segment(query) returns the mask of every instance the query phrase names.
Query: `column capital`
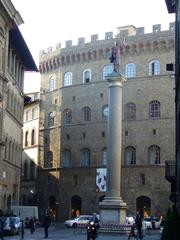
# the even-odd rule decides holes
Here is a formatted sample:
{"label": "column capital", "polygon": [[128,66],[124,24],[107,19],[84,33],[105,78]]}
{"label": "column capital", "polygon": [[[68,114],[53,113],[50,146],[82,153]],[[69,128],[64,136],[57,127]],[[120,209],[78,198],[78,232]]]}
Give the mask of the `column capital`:
{"label": "column capital", "polygon": [[113,71],[113,72],[109,74],[106,76],[106,80],[107,80],[109,84],[109,88],[111,86],[122,86],[123,82],[127,81],[126,80],[124,76],[120,73]]}

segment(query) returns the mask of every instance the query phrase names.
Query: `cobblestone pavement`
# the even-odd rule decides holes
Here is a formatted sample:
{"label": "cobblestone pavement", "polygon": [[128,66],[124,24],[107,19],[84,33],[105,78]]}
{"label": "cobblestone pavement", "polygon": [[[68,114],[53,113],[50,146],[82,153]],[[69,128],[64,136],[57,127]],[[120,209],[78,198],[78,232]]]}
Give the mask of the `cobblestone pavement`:
{"label": "cobblestone pavement", "polygon": [[[78,229],[74,232],[75,231],[71,228],[66,228],[61,224],[57,224],[55,225],[50,227],[49,230],[49,235],[48,240],[86,240],[87,238],[85,229]],[[44,239],[44,229],[42,228],[36,228],[36,230],[34,234],[30,234],[30,230],[29,229],[25,229],[24,240],[40,240]],[[127,240],[128,236],[125,234],[121,234],[115,233],[117,234],[107,233],[99,233],[98,236],[97,240]],[[158,230],[152,231],[154,230],[149,230],[146,232],[146,236],[142,239],[145,240],[160,240],[160,234]],[[20,235],[15,236],[5,237],[4,236],[4,240],[20,240],[22,239]]]}

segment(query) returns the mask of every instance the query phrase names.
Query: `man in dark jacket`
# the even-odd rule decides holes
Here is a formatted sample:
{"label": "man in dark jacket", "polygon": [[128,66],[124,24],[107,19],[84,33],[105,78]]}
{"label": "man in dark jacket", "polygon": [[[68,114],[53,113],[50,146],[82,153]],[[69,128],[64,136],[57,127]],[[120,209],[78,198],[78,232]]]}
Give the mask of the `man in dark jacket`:
{"label": "man in dark jacket", "polygon": [[48,238],[48,229],[51,223],[51,220],[49,215],[47,214],[49,213],[47,213],[44,218],[43,224],[44,228],[45,238]]}
{"label": "man in dark jacket", "polygon": [[141,217],[138,211],[135,218],[135,222],[138,233],[139,239],[142,239],[142,222]]}

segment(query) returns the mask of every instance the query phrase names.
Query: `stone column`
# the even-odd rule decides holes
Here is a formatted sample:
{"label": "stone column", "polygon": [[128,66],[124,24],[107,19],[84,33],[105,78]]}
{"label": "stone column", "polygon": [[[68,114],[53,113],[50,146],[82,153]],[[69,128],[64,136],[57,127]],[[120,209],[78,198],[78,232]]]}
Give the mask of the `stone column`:
{"label": "stone column", "polygon": [[122,200],[120,191],[121,187],[121,151],[122,139],[121,141],[122,135],[122,85],[125,80],[123,76],[120,73],[114,72],[112,74],[108,75],[107,80],[109,84],[109,108],[108,129],[108,133],[107,138],[108,136],[107,155],[107,187],[106,196],[104,200],[100,204],[100,208],[101,210],[100,215],[102,223],[125,223],[126,211],[126,207],[127,209],[126,203]]}

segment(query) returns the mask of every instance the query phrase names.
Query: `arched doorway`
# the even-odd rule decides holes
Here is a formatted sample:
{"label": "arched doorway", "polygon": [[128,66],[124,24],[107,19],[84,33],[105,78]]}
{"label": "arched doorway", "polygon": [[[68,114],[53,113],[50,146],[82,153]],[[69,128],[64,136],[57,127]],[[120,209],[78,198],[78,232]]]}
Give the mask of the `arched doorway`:
{"label": "arched doorway", "polygon": [[80,197],[75,195],[76,196],[72,196],[71,199],[71,217],[75,217],[81,214],[81,199]]}
{"label": "arched doorway", "polygon": [[49,199],[49,213],[53,222],[57,221],[56,220],[56,200],[55,196],[50,196]]}
{"label": "arched doorway", "polygon": [[146,217],[151,215],[151,199],[149,197],[145,196],[141,196],[137,198],[136,201],[136,209],[140,214],[142,217]]}

